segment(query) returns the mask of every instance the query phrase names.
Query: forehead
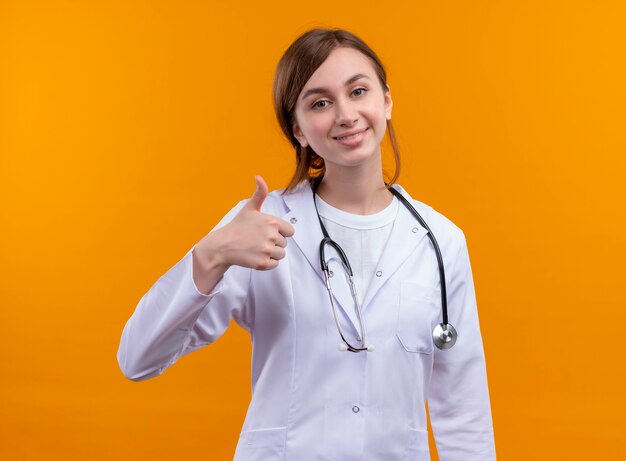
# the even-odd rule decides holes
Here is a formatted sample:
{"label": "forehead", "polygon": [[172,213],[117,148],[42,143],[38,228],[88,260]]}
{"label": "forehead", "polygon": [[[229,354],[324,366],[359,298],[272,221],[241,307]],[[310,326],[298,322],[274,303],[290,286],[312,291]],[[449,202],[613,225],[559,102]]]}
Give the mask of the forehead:
{"label": "forehead", "polygon": [[312,87],[322,87],[330,89],[341,87],[346,80],[356,74],[364,74],[372,79],[376,79],[376,73],[372,63],[369,58],[359,51],[352,48],[342,48],[335,48],[327,58],[315,71],[303,87],[301,94]]}

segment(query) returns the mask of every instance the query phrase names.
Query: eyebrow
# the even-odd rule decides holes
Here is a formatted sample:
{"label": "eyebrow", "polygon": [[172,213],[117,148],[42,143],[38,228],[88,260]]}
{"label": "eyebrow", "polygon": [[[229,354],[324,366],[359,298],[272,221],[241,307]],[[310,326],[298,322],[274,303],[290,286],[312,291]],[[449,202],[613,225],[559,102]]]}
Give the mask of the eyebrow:
{"label": "eyebrow", "polygon": [[[316,87],[308,90],[304,93],[301,99],[302,100],[306,99],[309,96],[313,94],[319,94],[328,92],[328,89],[321,87]],[[371,79],[367,75],[358,73],[349,78],[344,84],[344,86],[347,86],[362,78]]]}

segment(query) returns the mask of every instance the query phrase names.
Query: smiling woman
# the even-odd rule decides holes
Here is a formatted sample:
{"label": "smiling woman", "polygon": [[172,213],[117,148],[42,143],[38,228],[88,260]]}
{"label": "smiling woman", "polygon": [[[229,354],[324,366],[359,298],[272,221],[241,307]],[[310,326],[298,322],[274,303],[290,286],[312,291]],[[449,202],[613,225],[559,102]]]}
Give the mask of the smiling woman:
{"label": "smiling woman", "polygon": [[381,142],[389,131],[399,167],[399,154],[391,126],[392,100],[383,65],[367,45],[348,31],[315,29],[297,38],[278,63],[274,82],[275,109],[280,125],[296,151],[296,171],[286,189],[270,192],[260,176],[253,197],[238,204],[144,295],[124,329],[117,359],[126,377],[139,381],[159,375],[179,358],[217,340],[233,319],[250,334],[252,342],[252,397],[235,455],[235,460],[429,460],[426,407],[427,401],[440,459],[495,461],[495,452],[488,386],[471,269],[463,232],[443,215],[413,198],[395,182],[400,171],[386,181],[382,173]]}
{"label": "smiling woman", "polygon": [[[364,96],[372,89],[385,94],[385,104],[388,104],[386,118],[386,126],[394,153],[396,169],[392,178],[386,178],[388,184],[393,184],[400,175],[400,151],[391,120],[391,97],[387,83],[387,76],[384,66],[374,51],[355,35],[343,30],[334,30],[332,34],[322,29],[315,29],[299,37],[299,45],[290,47],[285,53],[277,66],[274,83],[274,103],[276,115],[283,132],[296,150],[296,168],[293,176],[285,191],[289,192],[304,180],[324,175],[327,167],[319,152],[296,137],[295,120],[297,107],[301,108],[305,100],[312,103],[311,110],[326,109],[333,101],[333,94],[327,94],[340,83],[344,82],[343,89],[353,94],[353,100]],[[347,57],[356,67],[341,62],[343,57]],[[348,73],[345,81],[338,79],[341,72]],[[338,135],[354,134],[354,130],[349,130]],[[326,87],[324,82],[329,76],[331,80]],[[331,53],[336,55],[330,60]]]}
{"label": "smiling woman", "polygon": [[[385,135],[386,121],[391,119],[392,100],[389,89],[378,82],[375,76],[375,71],[369,59],[354,49],[341,47],[333,50],[320,67],[312,74],[303,90],[303,94],[296,103],[295,118],[292,123],[294,135],[303,149],[308,146],[324,160],[326,183],[336,176],[355,175],[355,172],[343,172],[344,168],[358,168],[365,170],[360,175],[372,183],[384,188],[383,179],[379,173],[381,169],[381,143]],[[322,195],[322,189],[318,192]]]}

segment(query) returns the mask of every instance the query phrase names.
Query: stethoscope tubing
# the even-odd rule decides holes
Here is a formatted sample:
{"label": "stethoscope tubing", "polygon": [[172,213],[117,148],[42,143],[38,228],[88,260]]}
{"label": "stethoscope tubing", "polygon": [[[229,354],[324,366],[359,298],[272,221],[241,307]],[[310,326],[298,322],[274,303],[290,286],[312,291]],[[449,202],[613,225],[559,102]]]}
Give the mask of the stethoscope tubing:
{"label": "stethoscope tubing", "polygon": [[[368,351],[374,350],[372,346],[368,346],[365,339],[365,330],[361,314],[361,308],[353,281],[353,272],[346,254],[343,250],[329,235],[319,214],[315,197],[322,178],[320,177],[311,182],[314,204],[316,212],[324,238],[320,243],[320,265],[324,274],[326,287],[328,291],[335,322],[341,338],[345,345],[339,349],[353,352]],[[361,347],[356,347],[349,343],[343,333],[335,307],[330,279],[331,275],[325,257],[325,248],[327,244],[333,247],[337,252],[349,276],[349,283],[351,292],[355,305],[355,310],[359,324]],[[453,326],[448,323],[447,300],[447,295],[444,263],[440,248],[436,239],[430,228],[422,217],[406,198],[397,190],[389,185],[388,190],[407,208],[425,230],[434,248],[437,260],[440,282],[442,323],[437,325],[433,331],[433,340],[436,346],[441,349],[449,349],[456,343],[457,333]]]}
{"label": "stethoscope tubing", "polygon": [[434,248],[436,254],[438,265],[440,279],[442,314],[442,324],[448,325],[447,296],[445,272],[443,258],[437,241],[433,233],[425,221],[417,211],[401,193],[392,187],[387,189],[398,198],[403,204],[414,216],[417,219],[421,226],[425,228]]}

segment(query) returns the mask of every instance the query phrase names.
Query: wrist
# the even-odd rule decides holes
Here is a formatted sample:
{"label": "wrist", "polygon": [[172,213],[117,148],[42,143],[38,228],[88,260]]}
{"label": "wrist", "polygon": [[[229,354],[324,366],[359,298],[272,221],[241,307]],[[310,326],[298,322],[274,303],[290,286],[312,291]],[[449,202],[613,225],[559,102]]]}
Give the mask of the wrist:
{"label": "wrist", "polygon": [[205,236],[201,241],[197,243],[193,251],[200,266],[204,272],[210,272],[218,269],[221,272],[225,272],[231,265],[226,259],[224,253],[219,245],[219,241],[215,240],[214,232]]}

